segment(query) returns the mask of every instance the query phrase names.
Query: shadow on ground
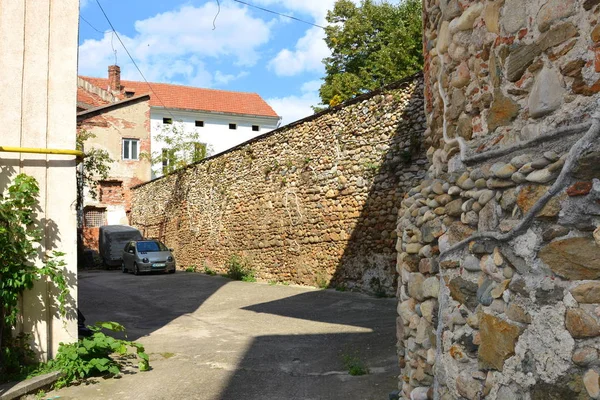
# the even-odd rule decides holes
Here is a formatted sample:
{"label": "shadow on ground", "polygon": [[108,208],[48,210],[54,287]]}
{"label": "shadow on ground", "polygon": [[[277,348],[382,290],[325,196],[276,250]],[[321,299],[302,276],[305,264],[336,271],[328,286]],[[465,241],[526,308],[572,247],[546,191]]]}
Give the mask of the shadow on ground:
{"label": "shadow on ground", "polygon": [[[127,339],[136,340],[161,328],[182,315],[192,313],[196,310],[219,289],[230,281],[226,279],[214,279],[198,274],[155,274],[135,276],[114,271],[92,271],[79,274],[79,308],[86,318],[86,324],[91,325],[100,321],[115,321],[123,324],[127,330]],[[101,273],[104,279],[93,279]],[[123,334],[114,334],[115,337],[123,338]]]}
{"label": "shadow on ground", "polygon": [[[339,293],[329,290],[304,293],[274,301],[248,306],[244,310],[290,318],[345,326],[336,330],[347,330],[352,325],[357,333],[326,333],[310,335],[272,335],[262,336],[255,338],[220,396],[221,400],[240,398],[261,400],[292,399],[384,399],[397,386],[397,376],[395,346],[394,307],[389,307],[390,299],[377,299],[357,294]],[[368,368],[369,374],[362,376],[350,376],[348,372],[352,365]]]}

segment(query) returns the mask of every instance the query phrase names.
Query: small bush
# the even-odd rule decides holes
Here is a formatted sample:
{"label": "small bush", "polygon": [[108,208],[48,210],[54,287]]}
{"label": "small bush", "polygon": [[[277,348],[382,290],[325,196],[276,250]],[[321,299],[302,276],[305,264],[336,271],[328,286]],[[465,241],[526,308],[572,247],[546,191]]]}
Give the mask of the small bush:
{"label": "small bush", "polygon": [[[94,376],[114,376],[120,373],[121,364],[113,358],[113,354],[128,358],[137,358],[139,371],[149,371],[149,358],[141,344],[108,336],[101,332],[102,328],[115,332],[125,332],[125,327],[115,322],[98,322],[88,328],[94,332],[91,337],[81,339],[77,342],[68,344],[60,343],[56,357],[45,365],[44,370],[62,370],[63,376],[55,383],[55,388],[60,388],[68,385],[75,381]],[[135,349],[135,353],[131,352],[131,348]]]}
{"label": "small bush", "polygon": [[193,265],[188,267],[185,269],[185,272],[196,272],[196,267],[197,266]]}
{"label": "small bush", "polygon": [[316,286],[322,289],[327,289],[329,286],[329,282],[325,274],[321,272],[320,272],[316,274],[315,278],[315,282]]}
{"label": "small bush", "polygon": [[368,369],[364,362],[358,357],[358,354],[347,354],[343,355],[343,362],[345,367],[348,371],[351,376],[357,376],[364,375],[369,373]]}
{"label": "small bush", "polygon": [[208,266],[204,266],[204,271],[203,269],[204,274],[212,276],[217,274],[216,272],[209,267]]}
{"label": "small bush", "polygon": [[231,279],[244,281],[249,282],[255,282],[256,280],[254,273],[247,259],[235,254],[230,257],[227,263],[227,272],[226,276]]}

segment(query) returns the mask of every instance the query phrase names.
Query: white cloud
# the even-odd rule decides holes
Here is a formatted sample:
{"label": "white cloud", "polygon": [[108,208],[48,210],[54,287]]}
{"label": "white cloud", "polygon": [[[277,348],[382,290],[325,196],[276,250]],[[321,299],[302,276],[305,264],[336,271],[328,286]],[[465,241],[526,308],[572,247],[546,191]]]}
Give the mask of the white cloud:
{"label": "white cloud", "polygon": [[318,92],[318,88],[320,87],[320,81],[316,80],[304,83],[301,88],[302,94],[298,96],[294,95],[284,97],[267,99],[267,103],[276,111],[278,115],[282,116],[282,126],[306,117],[314,113],[311,107],[317,105],[321,102]]}
{"label": "white cloud", "polygon": [[89,0],[80,0],[79,2],[79,6],[80,10],[84,8],[88,5]]}
{"label": "white cloud", "polygon": [[308,71],[309,72],[324,73],[322,59],[330,55],[330,51],[323,39],[325,35],[323,30],[317,27],[313,27],[306,31],[305,35],[296,42],[295,50],[283,49],[269,62],[268,66],[279,76],[294,76]]}
{"label": "white cloud", "polygon": [[[278,5],[288,10],[304,15],[312,17],[313,21],[308,21],[321,25],[325,24],[325,17],[328,10],[332,9],[335,2],[335,0],[256,0],[257,4],[267,5],[271,6],[274,5]],[[298,15],[297,18],[305,19]]]}
{"label": "white cloud", "polygon": [[319,90],[323,82],[322,80],[314,80],[306,82],[301,86],[301,90],[303,93],[310,92],[315,92]]}
{"label": "white cloud", "polygon": [[230,82],[239,79],[248,75],[248,71],[243,71],[237,74],[225,74],[218,70],[217,70],[214,75],[214,81],[218,84],[222,85],[226,85]]}
{"label": "white cloud", "polygon": [[[221,11],[215,23],[217,29],[213,29],[213,20],[217,12],[217,3],[211,2],[198,7],[187,5],[134,23],[136,34],[132,37],[119,34],[125,45],[144,73],[148,80],[155,81],[181,82],[209,86],[233,80],[237,75],[230,77],[223,75],[213,77],[206,68],[208,61],[227,59],[228,63],[238,66],[253,66],[259,59],[258,48],[269,41],[272,23],[253,17],[246,8],[232,3],[221,3]],[[107,66],[115,63],[113,48],[117,50],[118,63],[121,67],[123,78],[140,80],[139,74],[116,38],[107,32],[100,40],[89,39],[84,41],[79,48],[79,72],[83,75],[106,76]]]}

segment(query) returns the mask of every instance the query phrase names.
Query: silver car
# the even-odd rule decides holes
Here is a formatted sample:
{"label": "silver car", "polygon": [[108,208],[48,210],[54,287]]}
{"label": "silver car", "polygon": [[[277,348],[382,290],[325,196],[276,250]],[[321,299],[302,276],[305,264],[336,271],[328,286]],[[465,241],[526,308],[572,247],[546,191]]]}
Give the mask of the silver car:
{"label": "silver car", "polygon": [[158,240],[137,240],[135,241],[129,241],[126,245],[123,251],[122,272],[124,273],[132,271],[136,276],[141,273],[158,271],[162,272],[175,273],[176,269],[176,263],[170,249]]}

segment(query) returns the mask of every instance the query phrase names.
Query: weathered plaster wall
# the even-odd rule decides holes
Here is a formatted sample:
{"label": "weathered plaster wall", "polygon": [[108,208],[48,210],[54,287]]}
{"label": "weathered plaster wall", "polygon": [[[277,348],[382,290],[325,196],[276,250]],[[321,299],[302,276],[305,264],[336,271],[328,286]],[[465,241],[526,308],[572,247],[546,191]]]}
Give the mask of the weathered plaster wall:
{"label": "weathered plaster wall", "polygon": [[132,210],[132,224],[142,230],[146,236],[162,238],[175,252],[179,267],[207,266],[223,272],[226,261],[235,253],[248,257],[259,278],[313,285],[331,282],[364,290],[393,293],[395,277],[395,219],[400,201],[406,190],[422,178],[426,162],[419,146],[425,125],[422,96],[422,78],[416,76],[384,91],[365,95],[345,105],[280,129],[174,174],[135,188]]}
{"label": "weathered plaster wall", "polygon": [[409,191],[399,211],[398,236],[398,344],[401,368],[400,390],[404,399],[576,399],[599,398],[600,300],[600,259],[600,147],[598,137],[597,101],[600,84],[598,2],[594,0],[477,1],[425,0],[425,97],[428,127],[425,140],[431,165],[426,179]]}
{"label": "weathered plaster wall", "polygon": [[[53,1],[47,0],[3,1],[0,7],[0,87],[0,116],[3,124],[0,130],[0,145],[21,147],[75,149],[75,136],[68,133],[75,131],[78,6],[78,0]],[[76,164],[73,156],[0,153],[0,192],[4,191],[13,176],[21,172],[35,177],[40,186],[39,205],[36,222],[44,231],[37,263],[41,263],[47,252],[60,251],[67,253],[63,258],[66,263],[65,273],[70,289],[70,296],[67,307],[69,314],[66,320],[60,319],[53,299],[57,294],[47,282],[41,281],[24,294],[21,306],[22,316],[18,330],[32,335],[32,347],[42,360],[54,356],[60,342],[68,343],[77,340],[76,307],[77,292],[76,201]]]}
{"label": "weathered plaster wall", "polygon": [[[136,160],[124,160],[122,156],[123,139],[139,139],[139,153],[150,154],[151,148],[149,96],[145,96],[136,100],[129,100],[123,104],[116,104],[93,111],[78,113],[77,124],[78,133],[84,130],[95,135],[84,143],[86,149],[96,148],[107,151],[113,161],[111,165],[108,178],[100,183],[96,191],[97,197],[93,198],[87,189],[85,194],[84,207],[92,207],[106,210],[106,218],[107,224],[129,224],[128,215],[131,209],[131,187],[149,181],[151,174],[151,167],[150,160],[146,157],[140,157]],[[97,250],[98,231],[97,227],[84,227],[84,246]]]}

